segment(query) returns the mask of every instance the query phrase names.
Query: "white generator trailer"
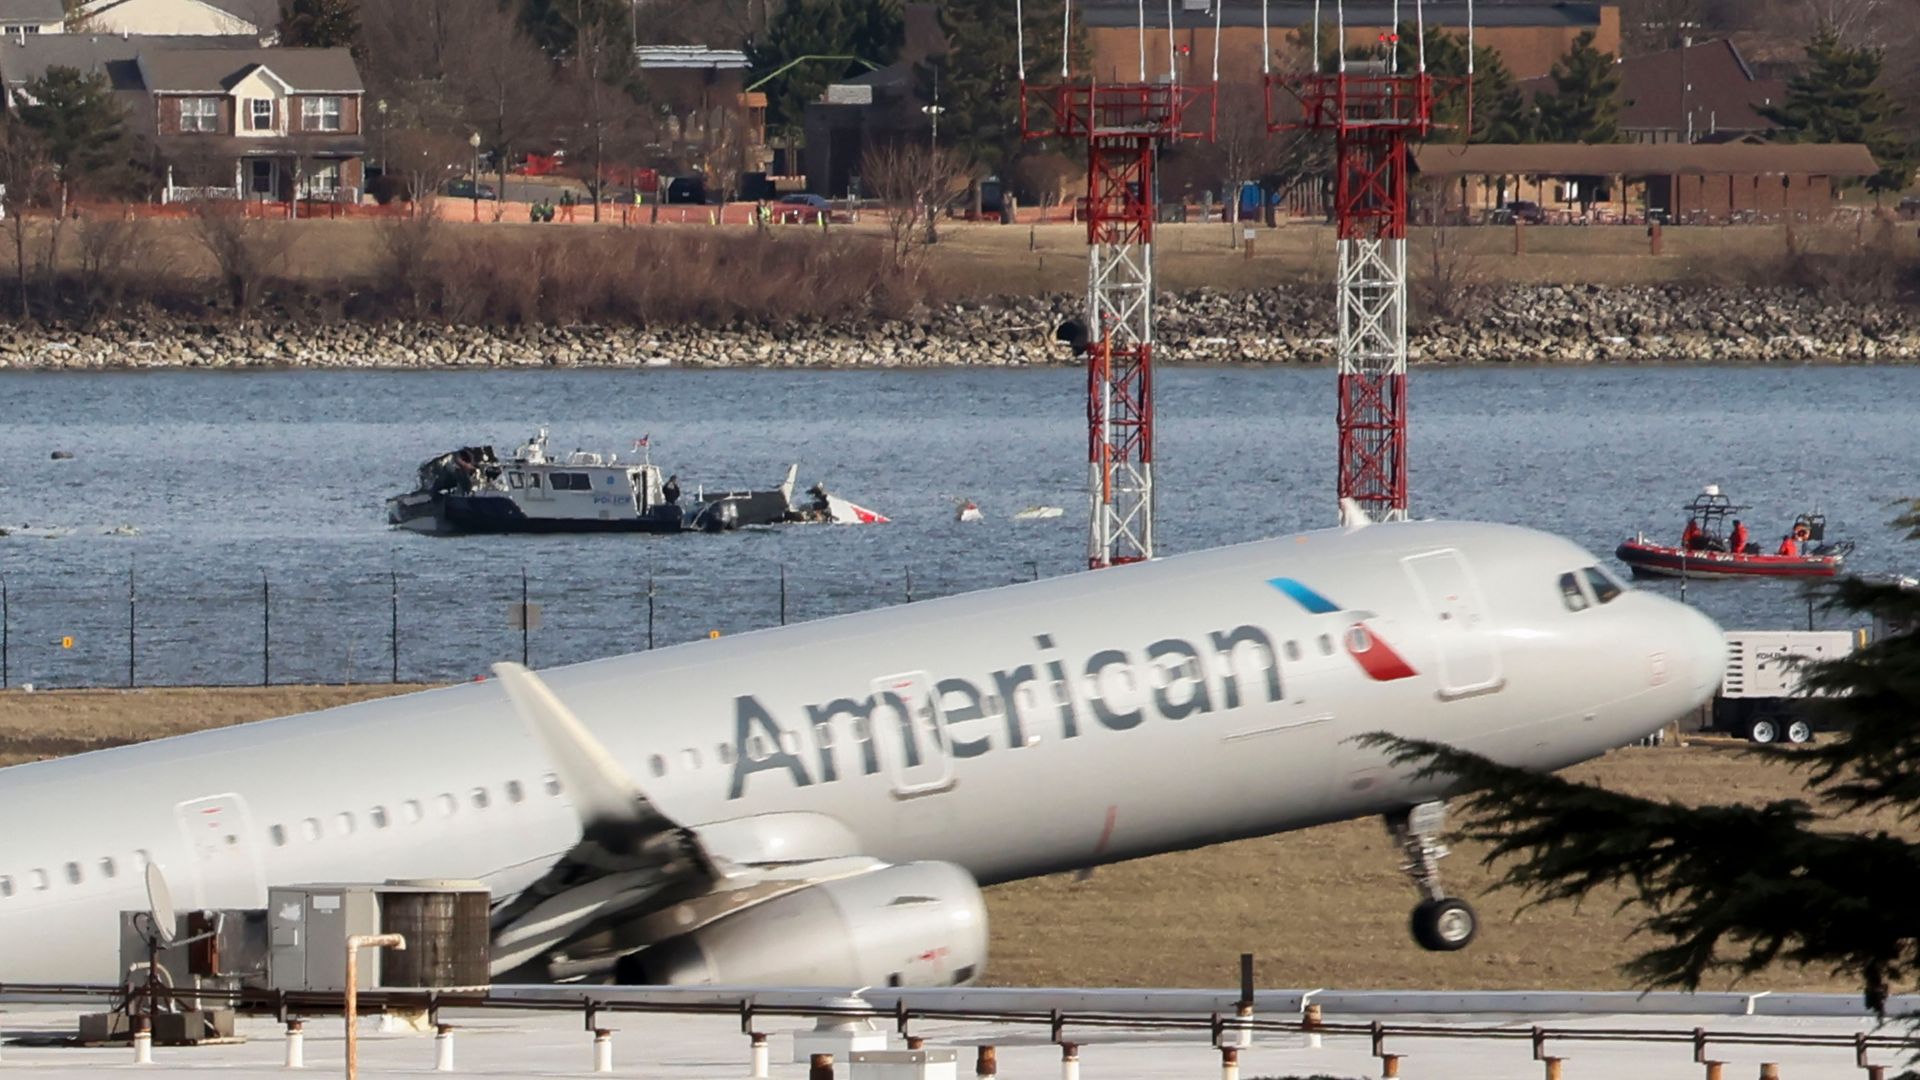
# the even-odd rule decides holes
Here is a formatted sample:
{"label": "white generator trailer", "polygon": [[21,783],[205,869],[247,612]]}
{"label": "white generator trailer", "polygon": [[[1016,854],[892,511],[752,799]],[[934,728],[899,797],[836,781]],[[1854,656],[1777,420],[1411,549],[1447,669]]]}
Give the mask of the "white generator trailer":
{"label": "white generator trailer", "polygon": [[1815,734],[1814,710],[1810,706],[1813,699],[1801,686],[1802,664],[1845,657],[1866,644],[1866,631],[1728,631],[1725,635],[1728,647],[1727,664],[1720,691],[1712,703],[1710,728],[1761,744],[1809,742]]}

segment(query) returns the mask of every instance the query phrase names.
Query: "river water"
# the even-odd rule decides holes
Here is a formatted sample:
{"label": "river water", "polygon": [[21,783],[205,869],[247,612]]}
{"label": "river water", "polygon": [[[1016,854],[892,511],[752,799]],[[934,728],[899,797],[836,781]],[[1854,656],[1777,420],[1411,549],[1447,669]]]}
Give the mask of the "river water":
{"label": "river water", "polygon": [[[559,663],[778,623],[785,567],[787,619],[798,620],[1077,570],[1085,563],[1083,374],[1075,370],[649,370],[6,373],[0,381],[0,522],[72,529],[56,538],[0,538],[7,597],[7,679],[62,686],[128,682],[159,684],[466,678],[523,649],[508,620],[523,579],[542,616],[524,642],[534,664]],[[1912,572],[1920,552],[1886,527],[1895,499],[1920,493],[1920,368],[1423,368],[1412,373],[1412,497],[1417,515],[1517,522],[1559,532],[1604,555],[1635,529],[1677,537],[1683,504],[1707,481],[1746,503],[1754,537],[1771,545],[1800,510],[1824,506],[1832,535],[1859,540],[1855,569]],[[804,527],[723,535],[429,538],[388,529],[382,500],[410,486],[418,461],[461,444],[491,443],[504,452],[545,424],[557,449],[621,450],[649,434],[653,458],[692,486],[770,486],[796,461],[803,487],[815,481],[894,518],[886,527]],[[1160,550],[1175,553],[1330,524],[1334,511],[1333,373],[1322,368],[1167,368],[1156,375]],[[1687,598],[1730,627],[1804,627],[1807,607],[1791,583],[1693,582]],[[1011,513],[1035,503],[1066,507],[1058,520],[1016,523]],[[956,497],[977,499],[988,521],[969,525],[953,520]]]}

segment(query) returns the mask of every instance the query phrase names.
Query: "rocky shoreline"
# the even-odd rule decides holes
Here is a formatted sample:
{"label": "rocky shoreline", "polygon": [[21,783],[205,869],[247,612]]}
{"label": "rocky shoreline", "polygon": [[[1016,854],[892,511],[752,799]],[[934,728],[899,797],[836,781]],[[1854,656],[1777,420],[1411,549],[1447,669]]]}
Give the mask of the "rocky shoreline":
{"label": "rocky shoreline", "polygon": [[[1079,309],[1077,297],[1054,296],[941,306],[894,320],[865,316],[785,327],[453,326],[429,322],[317,322],[269,317],[251,321],[121,319],[83,328],[0,327],[0,370],[192,368],[392,368],[589,366],[824,367],[1027,366],[1075,362],[1065,347],[1051,340],[1051,328]],[[1414,363],[1920,363],[1920,307],[1887,302],[1845,303],[1811,292],[1787,288],[1719,289],[1684,287],[1523,286],[1481,289],[1459,307],[1473,314],[1447,320],[1415,316],[1409,355]],[[1330,360],[1334,309],[1328,290],[1296,288],[1243,293],[1201,290],[1161,296],[1156,331],[1158,360],[1171,364],[1320,363]]]}

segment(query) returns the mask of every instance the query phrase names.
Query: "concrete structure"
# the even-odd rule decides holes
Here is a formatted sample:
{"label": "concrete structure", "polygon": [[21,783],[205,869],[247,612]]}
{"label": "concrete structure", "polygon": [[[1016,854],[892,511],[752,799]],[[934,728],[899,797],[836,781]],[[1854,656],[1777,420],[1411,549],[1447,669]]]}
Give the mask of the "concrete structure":
{"label": "concrete structure", "polygon": [[1617,144],[1429,145],[1413,151],[1416,173],[1434,183],[1441,219],[1475,221],[1505,201],[1528,200],[1568,217],[1587,215],[1604,220],[1630,220],[1651,213],[1677,223],[1706,223],[1745,220],[1817,220],[1830,214],[1837,184],[1871,175],[1879,169],[1866,147],[1858,144],[1773,144],[1743,142],[1719,144]]}
{"label": "concrete structure", "polygon": [[[1618,54],[1621,40],[1620,5],[1609,2],[1504,2],[1483,0],[1472,7],[1477,44],[1497,50],[1517,80],[1545,75],[1581,32],[1593,30],[1597,49]],[[1084,0],[1086,43],[1092,55],[1092,73],[1099,82],[1134,81],[1140,77],[1140,5],[1134,0]],[[1222,80],[1257,80],[1262,72],[1262,0],[1220,0],[1225,6],[1221,13],[1220,63]],[[1173,16],[1174,59],[1184,80],[1211,76],[1215,14],[1205,2],[1177,0]],[[1304,55],[1316,8],[1310,0],[1269,0],[1266,13],[1276,69]],[[1395,6],[1388,0],[1353,0],[1346,4],[1348,46],[1372,45],[1393,23]],[[1144,4],[1147,31],[1145,54],[1148,80],[1165,79],[1169,60],[1166,4]],[[1465,0],[1443,0],[1425,5],[1428,24],[1463,29],[1468,21]],[[1325,0],[1321,5],[1323,48],[1331,45],[1334,35],[1334,2]],[[1401,5],[1402,16],[1410,18],[1411,5]]]}
{"label": "concrete structure", "polygon": [[83,30],[98,33],[153,35],[244,36],[269,40],[277,33],[278,11],[276,0],[87,0],[75,13]]}

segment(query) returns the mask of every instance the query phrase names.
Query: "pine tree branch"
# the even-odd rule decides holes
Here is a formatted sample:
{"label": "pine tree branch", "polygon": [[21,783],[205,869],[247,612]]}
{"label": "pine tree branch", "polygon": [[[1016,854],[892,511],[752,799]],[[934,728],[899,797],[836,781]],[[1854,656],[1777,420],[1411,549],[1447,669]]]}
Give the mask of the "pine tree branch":
{"label": "pine tree branch", "polygon": [[1440,744],[1377,734],[1361,738],[1362,745],[1384,749],[1396,766],[1414,768],[1417,779],[1451,779],[1467,818],[1460,834],[1489,846],[1484,863],[1504,866],[1497,883],[1529,896],[1527,907],[1554,901],[1578,902],[1600,889],[1625,889],[1620,909],[1641,911],[1634,931],[1661,940],[1627,964],[1625,972],[1650,987],[1697,989],[1710,974],[1752,975],[1777,962],[1811,966],[1859,980],[1868,1007],[1882,1011],[1894,984],[1909,979],[1920,959],[1920,921],[1914,918],[1911,898],[1920,894],[1920,846],[1882,832],[1862,835],[1817,831],[1814,812],[1800,800],[1783,800],[1756,807],[1721,805],[1691,807],[1618,793],[1512,767]]}

